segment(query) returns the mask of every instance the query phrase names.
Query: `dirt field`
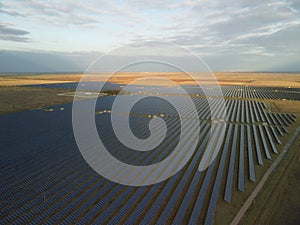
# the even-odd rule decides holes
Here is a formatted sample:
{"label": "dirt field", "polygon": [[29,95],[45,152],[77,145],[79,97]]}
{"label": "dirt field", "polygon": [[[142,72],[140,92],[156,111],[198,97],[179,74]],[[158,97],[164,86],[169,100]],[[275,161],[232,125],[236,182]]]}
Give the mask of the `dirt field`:
{"label": "dirt field", "polygon": [[289,101],[273,100],[273,104],[275,104],[274,111],[272,107],[272,111],[274,112],[285,113],[292,113],[299,114],[300,112],[300,101]]}
{"label": "dirt field", "polygon": [[67,103],[72,101],[74,97],[64,96],[59,96],[56,94],[66,92],[66,90],[50,89],[46,89],[26,87],[0,87],[0,114],[20,111],[49,106],[59,104]]}
{"label": "dirt field", "polygon": [[[290,165],[284,173],[284,177],[281,181],[281,186],[277,187],[274,191],[275,198],[277,198],[274,204],[273,211],[272,209],[268,217],[269,221],[266,221],[268,225],[292,224],[299,225],[300,217],[299,213],[300,207],[299,203],[300,199],[300,188],[299,184],[300,172],[300,155],[298,151]],[[300,139],[295,146],[299,149],[300,145]]]}
{"label": "dirt field", "polygon": [[[275,87],[293,87],[300,88],[300,74],[276,73],[242,73],[216,72],[215,77],[220,85],[243,85],[252,86]],[[36,84],[53,83],[78,82],[81,78],[83,74],[40,74],[38,75],[20,75],[0,76],[0,86],[10,86],[21,85]],[[168,79],[170,79],[180,84],[192,84],[195,82],[190,79],[190,77],[182,73],[172,73],[168,72],[160,73],[139,72],[134,73],[130,72],[123,72],[114,75],[109,81],[116,83],[126,84],[135,80],[135,79],[150,76],[162,76]],[[192,73],[202,85],[207,85],[215,84],[211,77],[204,73]],[[92,74],[85,77],[85,81],[97,81],[101,82],[105,81],[104,74]],[[157,84],[154,80],[152,84],[150,81],[151,85],[166,85],[163,83]],[[148,82],[139,81],[140,84],[149,84]]]}

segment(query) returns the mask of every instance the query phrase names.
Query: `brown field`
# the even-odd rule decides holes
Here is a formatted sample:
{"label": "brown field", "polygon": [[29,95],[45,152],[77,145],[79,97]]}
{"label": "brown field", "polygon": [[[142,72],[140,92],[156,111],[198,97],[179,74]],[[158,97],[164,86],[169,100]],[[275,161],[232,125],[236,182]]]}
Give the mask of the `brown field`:
{"label": "brown field", "polygon": [[58,94],[66,92],[66,90],[52,89],[46,89],[26,87],[0,87],[0,114],[28,110],[32,109],[45,107],[53,105],[67,103],[72,101],[74,97],[64,96],[58,96]]}
{"label": "brown field", "polygon": [[[287,87],[300,88],[300,73],[296,74],[282,73],[252,73],[230,72],[217,72],[214,73],[217,80],[220,85],[241,85],[252,86],[275,87]],[[82,78],[82,74],[40,74],[38,75],[20,75],[0,76],[0,86],[11,86],[22,85],[37,84],[54,83],[77,82]],[[114,75],[109,81],[115,83],[127,84],[139,78],[150,76],[164,77],[172,80],[180,84],[191,84],[195,83],[190,77],[183,73],[165,72],[122,72]],[[211,78],[211,77],[204,73],[192,73],[202,85],[210,85],[217,84]],[[96,81],[101,82],[105,81],[104,74],[90,74],[83,79],[86,81]],[[146,84],[157,85],[166,85],[163,83],[158,83],[154,80],[152,83],[148,81],[147,82],[143,81],[138,82],[139,84],[148,85]]]}
{"label": "brown field", "polygon": [[300,101],[290,101],[274,100],[270,101],[275,105],[271,106],[272,108],[272,112],[285,113],[290,113],[299,114],[300,112]]}

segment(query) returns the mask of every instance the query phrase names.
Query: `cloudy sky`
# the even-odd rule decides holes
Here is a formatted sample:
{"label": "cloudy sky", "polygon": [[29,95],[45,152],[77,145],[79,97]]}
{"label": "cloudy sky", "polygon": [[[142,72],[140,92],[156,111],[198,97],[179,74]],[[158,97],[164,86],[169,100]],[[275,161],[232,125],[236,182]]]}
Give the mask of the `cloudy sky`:
{"label": "cloudy sky", "polygon": [[122,1],[106,1],[102,0],[88,1],[75,1],[67,0],[39,1],[33,0],[11,1],[1,0],[0,7],[0,72],[39,72],[82,71],[97,57],[123,45],[134,43],[142,43],[152,41],[161,41],[170,42],[186,48],[198,55],[215,71],[284,71],[291,72],[300,71],[300,1],[294,0],[279,1],[275,0],[230,0],[226,1],[218,0],[190,0],[178,1],[164,0],[140,1],[136,0]]}

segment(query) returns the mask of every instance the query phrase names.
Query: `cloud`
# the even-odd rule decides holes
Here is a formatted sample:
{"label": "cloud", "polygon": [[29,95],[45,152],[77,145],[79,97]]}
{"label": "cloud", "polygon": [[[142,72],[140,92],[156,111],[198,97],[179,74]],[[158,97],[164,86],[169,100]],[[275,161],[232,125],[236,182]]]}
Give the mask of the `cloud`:
{"label": "cloud", "polygon": [[[215,65],[225,65],[220,61],[237,60],[242,60],[245,65],[248,58],[249,66],[242,66],[248,69],[257,64],[255,57],[266,65],[270,65],[270,60],[275,57],[284,64],[286,55],[299,59],[300,48],[298,38],[300,34],[300,5],[298,0],[230,0],[226,1],[210,0],[203,0],[199,1],[191,0],[176,1],[168,0],[139,1],[135,0],[119,1],[106,1],[102,0],[81,2],[71,1],[60,1],[56,0],[50,1],[27,0],[21,1],[4,1],[0,2],[0,10],[8,18],[19,19],[20,23],[14,22],[20,28],[6,27],[13,29],[17,29],[29,32],[31,37],[36,46],[42,50],[47,50],[56,43],[59,35],[59,41],[70,40],[66,35],[75,35],[74,44],[65,43],[70,49],[79,45],[82,50],[87,46],[91,49],[89,44],[95,42],[96,47],[100,46],[107,50],[113,47],[133,43],[141,45],[150,41],[165,41],[175,43],[188,49],[203,57],[209,58],[211,63],[215,57]],[[11,34],[7,31],[5,36],[1,35],[0,39],[24,42],[29,41],[28,34]],[[48,28],[52,31],[44,40],[40,32]],[[66,27],[70,29],[65,32],[60,29]],[[234,64],[227,63],[224,68]],[[21,29],[23,24],[28,25]],[[91,40],[88,44],[86,40]],[[60,32],[53,35],[56,31]]]}
{"label": "cloud", "polygon": [[6,14],[12,16],[17,16],[24,17],[24,14],[20,12],[15,11],[17,10],[11,9],[10,8],[4,9],[6,8],[4,4],[3,6],[3,3],[0,2],[0,13]]}
{"label": "cloud", "polygon": [[[293,27],[295,30],[292,34],[300,36],[299,24],[300,24],[299,6],[296,2],[288,1],[236,1],[182,1],[181,6],[184,13],[178,13],[171,16],[173,21],[167,28],[163,27],[160,31],[162,33],[161,40],[166,40],[178,44],[198,53],[202,56],[212,54],[223,54],[225,58],[227,54],[237,54],[270,56],[287,53],[288,48],[283,48],[281,53],[277,51],[278,41],[273,45],[264,41],[267,37],[270,40],[276,39],[276,36],[282,36],[282,32],[286,32]],[[134,42],[141,40],[149,41],[152,37],[144,36],[140,34],[131,40]],[[282,39],[283,43],[288,39]],[[300,51],[300,47],[295,47]]]}
{"label": "cloud", "polygon": [[17,42],[28,42],[31,40],[25,36],[31,33],[22,29],[14,28],[13,28],[3,24],[0,24],[0,39],[3,40]]}
{"label": "cloud", "polygon": [[238,36],[236,39],[250,39],[255,37],[259,37],[268,36],[272,35],[280,31],[285,30],[291,27],[299,27],[300,25],[300,21],[291,21],[293,22],[281,23],[279,21],[279,23],[266,26],[267,27],[261,27],[256,30],[256,32],[249,33]]}
{"label": "cloud", "polygon": [[94,14],[100,11],[98,10],[94,10],[98,8],[88,7],[88,3],[78,3],[70,1],[47,1],[27,0],[22,1],[18,1],[14,2],[3,1],[1,4],[1,11],[7,14],[14,16],[19,16],[27,18],[36,22],[34,23],[47,23],[53,25],[59,26],[74,25],[86,25],[93,24],[101,22],[93,16]]}

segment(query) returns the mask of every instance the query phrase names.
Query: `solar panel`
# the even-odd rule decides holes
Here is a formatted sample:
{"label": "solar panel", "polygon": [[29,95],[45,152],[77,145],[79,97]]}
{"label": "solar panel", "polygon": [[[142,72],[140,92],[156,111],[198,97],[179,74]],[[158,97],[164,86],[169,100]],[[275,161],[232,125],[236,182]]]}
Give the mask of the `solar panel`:
{"label": "solar panel", "polygon": [[259,138],[258,138],[256,126],[253,123],[252,127],[254,139],[255,146],[257,159],[259,165],[263,165],[263,161],[262,158],[260,145]]}
{"label": "solar panel", "polygon": [[271,148],[273,152],[273,153],[278,154],[278,152],[271,136],[269,130],[268,126],[264,126],[268,139],[269,142],[271,146]]}
{"label": "solar panel", "polygon": [[[229,203],[231,200],[232,186],[234,169],[235,159],[236,145],[234,144],[233,144],[231,148],[231,152],[230,156],[229,167],[227,175],[226,186],[225,191],[224,200]],[[237,145],[238,132],[238,125],[235,124],[234,127],[234,134],[233,141],[232,143],[236,143]]]}
{"label": "solar panel", "polygon": [[228,131],[226,134],[226,138],[221,157],[221,160],[218,169],[214,184],[213,189],[209,203],[208,208],[206,215],[204,224],[212,224],[214,216],[216,206],[220,188],[221,183],[223,175],[224,168],[230,143],[231,136],[233,128],[233,126],[234,125],[230,124],[228,130]]}
{"label": "solar panel", "polygon": [[245,132],[244,129],[244,125],[241,125],[240,136],[240,141],[239,154],[238,177],[238,190],[243,191],[244,191],[244,148],[245,144],[244,139]]}
{"label": "solar panel", "polygon": [[255,182],[255,175],[253,159],[252,144],[251,133],[251,129],[250,125],[247,125],[247,141],[248,157],[249,173],[249,177],[251,181]]}
{"label": "solar panel", "polygon": [[265,157],[266,155],[267,159],[271,159],[270,152],[269,154],[269,149],[265,138],[265,134],[264,133],[261,125],[258,125],[259,131],[263,146],[263,148],[265,152]]}

